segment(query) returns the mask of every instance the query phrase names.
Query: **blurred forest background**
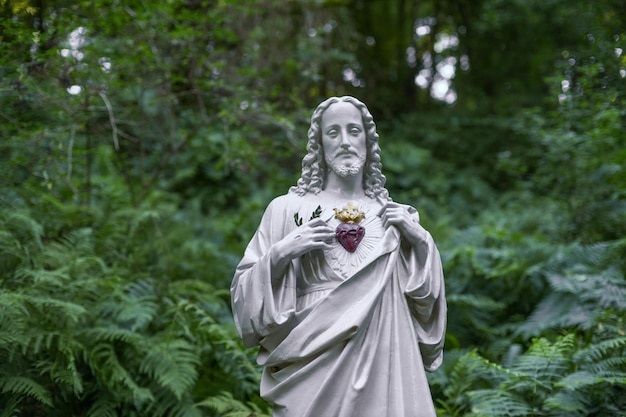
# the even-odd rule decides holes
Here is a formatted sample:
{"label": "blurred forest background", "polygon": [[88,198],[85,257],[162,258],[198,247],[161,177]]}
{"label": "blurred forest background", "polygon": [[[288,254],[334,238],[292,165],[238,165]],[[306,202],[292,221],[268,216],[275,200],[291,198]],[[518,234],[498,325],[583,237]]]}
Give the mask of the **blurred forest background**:
{"label": "blurred forest background", "polygon": [[259,371],[253,350],[243,349],[232,323],[228,290],[233,271],[268,202],[294,184],[299,175],[310,114],[319,101],[331,95],[354,95],[367,103],[378,125],[388,186],[393,199],[416,206],[441,249],[447,281],[449,320],[444,366],[429,377],[439,416],[626,416],[626,2],[619,0],[167,0],[72,0],[0,0],[0,416],[58,417],[173,416],[268,416],[269,408],[258,396]]}

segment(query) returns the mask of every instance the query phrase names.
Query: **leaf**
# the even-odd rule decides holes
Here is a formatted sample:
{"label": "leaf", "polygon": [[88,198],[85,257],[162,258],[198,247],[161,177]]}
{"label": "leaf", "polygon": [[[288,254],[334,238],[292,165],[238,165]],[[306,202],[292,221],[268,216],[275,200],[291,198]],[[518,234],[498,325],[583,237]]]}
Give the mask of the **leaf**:
{"label": "leaf", "polygon": [[250,403],[246,404],[234,398],[231,392],[222,392],[221,394],[208,397],[195,405],[199,407],[205,407],[225,417],[269,417],[269,414],[264,413],[254,404]]}
{"label": "leaf", "polygon": [[505,417],[528,416],[532,414],[532,409],[528,406],[524,400],[514,394],[496,389],[485,389],[467,392],[472,404],[472,412],[478,417]]}
{"label": "leaf", "polygon": [[145,356],[139,365],[139,368],[142,373],[149,375],[163,387],[170,390],[179,400],[184,393],[192,387],[196,380],[198,375],[196,367],[200,364],[196,348],[185,341],[180,339],[175,339],[171,341],[159,341],[151,346],[144,352]]}
{"label": "leaf", "polygon": [[321,214],[322,212],[321,205],[318,205],[317,207],[312,214],[309,220],[313,220],[314,218],[318,218]]}
{"label": "leaf", "polygon": [[566,388],[570,390],[577,390],[581,388],[597,384],[603,380],[594,375],[587,371],[579,371],[568,375],[558,382],[555,386]]}
{"label": "leaf", "polygon": [[8,376],[6,377],[0,377],[0,393],[9,393],[19,395],[26,395],[45,405],[49,406],[53,406],[51,395],[49,391],[38,383],[31,379],[26,377],[12,376]]}
{"label": "leaf", "polygon": [[[551,414],[561,415],[569,417],[573,417],[578,416],[583,417],[588,415],[588,411],[592,405],[587,397],[580,395],[579,392],[571,390],[559,390],[545,400],[543,405],[545,409],[552,410]],[[564,414],[556,414],[553,410],[564,410]]]}
{"label": "leaf", "polygon": [[532,377],[533,382],[539,384],[543,384],[549,387],[550,383],[561,378],[566,374],[572,363],[571,355],[574,347],[574,334],[569,334],[558,339],[555,343],[551,343],[547,340],[543,338],[536,339],[527,352],[522,355],[513,363],[512,370]]}

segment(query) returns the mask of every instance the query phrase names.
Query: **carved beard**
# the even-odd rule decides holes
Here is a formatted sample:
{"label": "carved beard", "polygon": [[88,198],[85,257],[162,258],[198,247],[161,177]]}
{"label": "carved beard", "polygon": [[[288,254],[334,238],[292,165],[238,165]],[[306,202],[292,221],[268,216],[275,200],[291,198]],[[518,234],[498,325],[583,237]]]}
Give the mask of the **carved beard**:
{"label": "carved beard", "polygon": [[356,175],[361,172],[365,164],[366,158],[364,157],[359,157],[358,161],[350,165],[346,165],[337,162],[337,158],[328,158],[327,156],[326,161],[327,165],[329,166],[334,173],[341,177],[345,177],[349,176]]}

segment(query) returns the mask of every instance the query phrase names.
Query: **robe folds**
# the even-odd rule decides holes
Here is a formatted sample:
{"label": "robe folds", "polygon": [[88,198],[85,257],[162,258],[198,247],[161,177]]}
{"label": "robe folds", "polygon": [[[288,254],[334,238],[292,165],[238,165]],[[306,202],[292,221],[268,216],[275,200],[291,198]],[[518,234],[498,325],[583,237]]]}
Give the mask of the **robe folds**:
{"label": "robe folds", "polygon": [[272,404],[274,417],[425,417],[436,416],[425,372],[436,370],[442,363],[446,321],[446,303],[442,268],[439,253],[431,237],[415,248],[403,240],[395,226],[385,229],[376,214],[381,206],[376,202],[362,208],[366,212],[365,237],[355,253],[349,253],[336,242],[331,250],[311,252],[291,262],[283,276],[272,278],[269,248],[298,226],[294,218],[306,221],[319,205],[322,218],[332,225],[338,224],[331,207],[315,200],[315,196],[288,194],[272,200],[236,271],[231,288],[232,303],[235,323],[246,346],[259,346],[258,363],[264,367],[261,385],[261,396]]}

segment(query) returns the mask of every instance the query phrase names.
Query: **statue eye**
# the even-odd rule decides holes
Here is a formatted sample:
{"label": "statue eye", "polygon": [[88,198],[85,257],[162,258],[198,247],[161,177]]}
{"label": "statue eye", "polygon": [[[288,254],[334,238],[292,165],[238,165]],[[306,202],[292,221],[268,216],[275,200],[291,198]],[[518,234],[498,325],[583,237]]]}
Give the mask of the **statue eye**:
{"label": "statue eye", "polygon": [[353,127],[350,129],[350,133],[355,136],[361,133],[361,129],[357,127]]}
{"label": "statue eye", "polygon": [[338,130],[336,129],[331,129],[326,132],[327,135],[333,138],[338,136]]}

